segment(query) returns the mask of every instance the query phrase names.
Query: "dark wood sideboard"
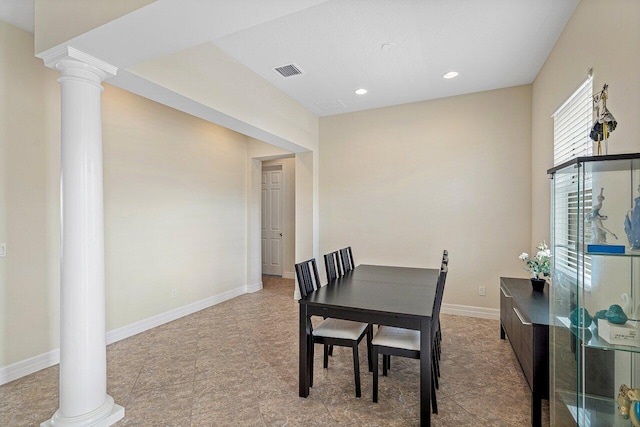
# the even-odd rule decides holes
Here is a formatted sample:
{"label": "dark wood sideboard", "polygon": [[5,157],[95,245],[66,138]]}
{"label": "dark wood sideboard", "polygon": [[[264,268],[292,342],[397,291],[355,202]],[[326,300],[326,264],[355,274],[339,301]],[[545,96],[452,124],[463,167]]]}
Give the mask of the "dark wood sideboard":
{"label": "dark wood sideboard", "polygon": [[500,277],[500,305],[501,339],[508,337],[532,392],[531,419],[532,426],[537,427],[542,426],[542,399],[549,399],[549,285],[545,284],[544,292],[533,292],[530,280],[526,279]]}

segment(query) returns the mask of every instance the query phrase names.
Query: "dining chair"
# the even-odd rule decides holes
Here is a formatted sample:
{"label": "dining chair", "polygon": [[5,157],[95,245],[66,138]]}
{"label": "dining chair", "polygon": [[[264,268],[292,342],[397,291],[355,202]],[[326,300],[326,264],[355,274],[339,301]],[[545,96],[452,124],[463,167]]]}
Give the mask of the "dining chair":
{"label": "dining chair", "polygon": [[324,255],[325,267],[326,272],[327,276],[327,281],[329,282],[338,278],[343,275],[343,271],[340,262],[340,255],[339,251],[335,251]]}
{"label": "dining chair", "polygon": [[[438,362],[441,358],[441,345],[442,337],[440,324],[438,318],[438,329],[435,336],[435,352]],[[383,355],[383,369],[389,370],[391,365],[391,359],[390,355]],[[449,259],[448,254],[448,250],[444,249],[442,258],[441,265],[448,265]],[[440,377],[439,363],[436,365],[437,377]],[[436,377],[436,388],[438,388],[438,382]]]}
{"label": "dining chair", "polygon": [[353,259],[352,250],[350,246],[339,250],[342,263],[342,269],[344,273],[346,273],[353,270],[355,267]]}
{"label": "dining chair", "polygon": [[[378,402],[378,355],[392,355],[416,359],[420,359],[420,331],[412,330],[402,328],[385,326],[380,326],[375,336],[372,341],[373,359],[373,402]],[[442,264],[437,283],[432,316],[431,321],[431,331],[432,337],[431,344],[432,350],[431,367],[432,371],[431,380],[431,400],[432,410],[434,414],[438,413],[437,407],[436,392],[437,374],[436,370],[437,361],[435,355],[434,348],[436,339],[435,334],[439,327],[439,316],[448,268],[447,264]],[[387,365],[383,362],[383,375],[387,376]]]}
{"label": "dining chair", "polygon": [[[325,264],[325,268],[327,276],[327,281],[329,282],[343,276],[343,272],[340,260],[340,251],[335,251],[324,255]],[[333,356],[333,345],[329,345],[328,352],[329,356]]]}
{"label": "dining chair", "polygon": [[[367,337],[367,347],[369,372],[373,371],[373,366],[371,340],[374,332],[369,324],[341,319],[326,318],[316,328],[312,327],[309,321],[308,339],[308,358],[307,362],[310,368],[310,386],[313,386],[313,374],[314,344],[324,344],[323,368],[328,369],[328,345],[351,347],[353,351],[354,375],[356,397],[361,397],[361,390],[358,345],[365,336]],[[296,275],[299,283],[299,287],[302,297],[305,297],[318,289],[320,284],[316,262],[314,258],[295,265]]]}
{"label": "dining chair", "polygon": [[[438,360],[442,359],[441,358],[441,349],[442,335],[441,331],[440,322],[439,325],[438,329],[436,333],[436,355]],[[445,249],[443,252],[442,261],[442,265],[447,265],[448,267],[449,258],[449,254],[448,250]],[[438,366],[438,372],[437,370],[438,377],[440,376],[439,367],[439,363]],[[437,378],[436,380],[436,386],[437,384]]]}

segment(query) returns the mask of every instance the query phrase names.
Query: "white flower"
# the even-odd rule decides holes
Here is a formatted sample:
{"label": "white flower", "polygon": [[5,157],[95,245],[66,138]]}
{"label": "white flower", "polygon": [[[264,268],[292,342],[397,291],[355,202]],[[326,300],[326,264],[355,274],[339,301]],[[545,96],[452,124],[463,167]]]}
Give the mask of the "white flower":
{"label": "white flower", "polygon": [[550,272],[550,259],[552,255],[550,250],[545,241],[536,247],[537,251],[534,258],[530,259],[528,254],[523,252],[518,258],[526,263],[525,271],[527,271],[535,278],[542,276],[545,277],[549,276]]}

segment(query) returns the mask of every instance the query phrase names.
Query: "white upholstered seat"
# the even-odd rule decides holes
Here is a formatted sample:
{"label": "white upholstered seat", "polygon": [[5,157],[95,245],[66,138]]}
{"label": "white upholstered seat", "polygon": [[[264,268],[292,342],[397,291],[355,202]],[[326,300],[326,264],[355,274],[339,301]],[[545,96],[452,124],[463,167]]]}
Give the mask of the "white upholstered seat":
{"label": "white upholstered seat", "polygon": [[368,325],[365,323],[339,319],[328,318],[321,323],[318,327],[314,327],[312,335],[320,337],[356,340],[360,337],[367,327]]}
{"label": "white upholstered seat", "polygon": [[420,351],[420,333],[419,331],[400,328],[387,326],[380,326],[372,341],[373,345]]}

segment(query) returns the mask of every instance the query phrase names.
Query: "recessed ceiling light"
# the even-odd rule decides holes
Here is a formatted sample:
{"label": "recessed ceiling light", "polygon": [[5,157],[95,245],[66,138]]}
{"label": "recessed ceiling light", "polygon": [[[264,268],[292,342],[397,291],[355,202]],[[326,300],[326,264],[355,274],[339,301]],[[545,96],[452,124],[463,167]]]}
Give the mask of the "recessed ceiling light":
{"label": "recessed ceiling light", "polygon": [[459,73],[455,71],[450,71],[446,73],[442,76],[442,77],[446,79],[451,79],[457,76],[458,76]]}
{"label": "recessed ceiling light", "polygon": [[360,88],[356,90],[355,93],[359,95],[363,95],[367,93],[368,92],[367,90],[363,88]]}

